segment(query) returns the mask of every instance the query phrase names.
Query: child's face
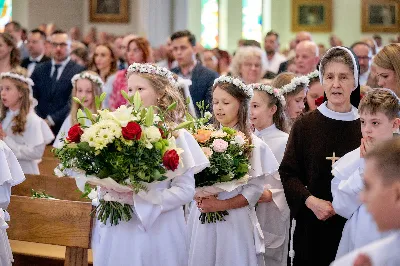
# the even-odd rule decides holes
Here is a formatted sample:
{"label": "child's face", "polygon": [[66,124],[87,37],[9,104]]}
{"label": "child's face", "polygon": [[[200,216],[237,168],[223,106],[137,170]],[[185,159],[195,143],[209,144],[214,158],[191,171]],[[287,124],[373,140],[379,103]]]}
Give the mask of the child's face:
{"label": "child's face", "polygon": [[315,100],[324,95],[324,90],[322,84],[321,85],[319,81],[311,83],[311,84],[307,93],[307,102],[310,110],[315,110],[317,107],[315,103]]}
{"label": "child's face", "polygon": [[240,103],[237,99],[224,90],[216,86],[213,93],[213,112],[215,117],[223,126],[230,127],[234,127],[238,122],[238,115]]}
{"label": "child's face", "polygon": [[254,95],[251,101],[250,106],[250,119],[252,123],[257,130],[261,130],[270,126],[273,122],[273,116],[277,109],[276,105],[271,106],[273,107],[268,107],[269,103],[269,98],[266,94],[266,92],[254,90]]}
{"label": "child's face", "polygon": [[393,119],[389,119],[384,113],[380,112],[373,114],[369,112],[364,112],[360,114],[361,128],[363,138],[369,139],[373,142],[377,141],[378,142],[384,141],[389,139],[393,137],[393,133],[399,126],[399,119],[397,118]]}
{"label": "child's face", "polygon": [[136,74],[133,74],[129,77],[128,82],[128,95],[131,96],[133,95],[138,91],[140,95],[143,102],[144,107],[155,106],[157,106],[157,99],[159,96],[148,80]]}
{"label": "child's face", "polygon": [[76,97],[80,99],[82,102],[84,107],[90,108],[92,105],[94,99],[93,86],[91,81],[87,79],[78,79],[76,85],[77,88],[76,93]]}
{"label": "child's face", "polygon": [[0,92],[1,100],[4,106],[14,111],[18,110],[21,106],[21,102],[22,94],[15,85],[10,79],[5,78],[0,81]]}
{"label": "child's face", "polygon": [[300,92],[295,95],[291,95],[287,97],[286,98],[287,104],[286,111],[289,118],[294,119],[296,118],[302,113],[304,108],[305,108],[304,102],[306,95],[306,90],[301,90]]}
{"label": "child's face", "polygon": [[361,194],[360,198],[367,208],[373,217],[380,231],[385,231],[393,229],[398,226],[400,209],[399,188],[400,186],[398,181],[394,183],[384,183],[383,179],[374,159],[367,159],[364,172],[364,179],[365,187]]}

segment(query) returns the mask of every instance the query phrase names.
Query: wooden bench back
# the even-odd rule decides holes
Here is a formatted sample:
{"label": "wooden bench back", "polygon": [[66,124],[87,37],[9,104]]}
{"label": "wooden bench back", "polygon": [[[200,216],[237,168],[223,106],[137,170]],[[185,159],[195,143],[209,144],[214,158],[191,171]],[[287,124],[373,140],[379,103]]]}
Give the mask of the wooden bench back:
{"label": "wooden bench back", "polygon": [[26,175],[26,180],[20,184],[16,186],[12,187],[12,195],[24,196],[31,197],[31,189],[42,192],[44,191],[47,194],[52,196],[57,199],[67,200],[74,201],[81,201],[88,202],[88,200],[80,197],[82,193],[78,191],[76,184],[75,179],[67,177],[61,177],[42,175],[30,175]]}
{"label": "wooden bench back", "polygon": [[7,232],[9,239],[32,242],[47,244],[59,245],[69,247],[77,247],[86,249],[90,248],[90,243],[92,219],[90,215],[92,208],[91,202],[82,202],[62,200],[39,199],[22,196],[12,195],[9,207],[7,209],[10,214],[11,219]]}

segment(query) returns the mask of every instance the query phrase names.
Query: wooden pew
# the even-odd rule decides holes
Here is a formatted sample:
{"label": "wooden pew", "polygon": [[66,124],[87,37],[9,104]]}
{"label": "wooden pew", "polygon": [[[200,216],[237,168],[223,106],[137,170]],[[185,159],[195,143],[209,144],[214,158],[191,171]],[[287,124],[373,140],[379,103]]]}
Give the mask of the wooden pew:
{"label": "wooden pew", "polygon": [[7,231],[11,244],[15,241],[25,241],[29,242],[62,246],[66,246],[64,266],[88,266],[88,250],[90,247],[90,243],[92,220],[90,214],[92,207],[90,202],[82,202],[62,200],[36,199],[24,196],[20,196],[12,195],[9,207],[8,208],[11,218]]}
{"label": "wooden pew", "polygon": [[48,145],[45,149],[41,162],[39,164],[39,168],[40,174],[50,175],[54,175],[54,168],[56,168],[59,163],[59,161],[51,151],[53,148],[52,146]]}
{"label": "wooden pew", "polygon": [[31,197],[31,189],[38,191],[43,192],[56,198],[56,199],[60,199],[72,201],[84,201],[88,202],[89,200],[80,197],[82,193],[78,191],[76,184],[75,179],[67,177],[63,177],[59,178],[55,176],[41,175],[31,175],[25,174],[26,180],[20,184],[12,188],[12,195],[24,196]]}

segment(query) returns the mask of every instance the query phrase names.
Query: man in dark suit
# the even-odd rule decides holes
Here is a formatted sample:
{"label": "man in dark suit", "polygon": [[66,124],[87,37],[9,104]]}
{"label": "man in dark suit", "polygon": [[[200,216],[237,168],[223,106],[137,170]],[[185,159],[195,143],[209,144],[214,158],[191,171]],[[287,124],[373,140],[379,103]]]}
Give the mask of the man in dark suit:
{"label": "man in dark suit", "polygon": [[51,128],[54,134],[57,134],[63,122],[67,116],[70,110],[71,95],[72,89],[71,78],[76,74],[84,70],[84,68],[70,60],[70,46],[71,42],[67,34],[63,31],[57,30],[50,35],[50,40],[52,47],[52,60],[37,65],[31,76],[32,79],[35,84],[33,88],[33,94],[38,102],[36,109],[37,114],[44,119]]}
{"label": "man in dark suit", "polygon": [[45,44],[46,36],[44,32],[38,29],[35,29],[29,32],[28,37],[27,46],[28,48],[29,56],[22,60],[21,65],[23,67],[27,69],[28,71],[28,75],[30,76],[38,63],[49,61],[51,58],[47,56],[44,54],[45,50]]}
{"label": "man in dark suit", "polygon": [[198,102],[204,101],[205,105],[209,105],[209,109],[211,109],[211,88],[215,79],[218,78],[219,74],[201,65],[196,59],[196,47],[195,49],[196,41],[195,36],[188,30],[174,32],[171,36],[172,53],[179,66],[170,70],[183,78],[192,80],[192,84],[189,88],[192,99],[194,103],[197,115],[200,116],[200,112],[196,104]]}

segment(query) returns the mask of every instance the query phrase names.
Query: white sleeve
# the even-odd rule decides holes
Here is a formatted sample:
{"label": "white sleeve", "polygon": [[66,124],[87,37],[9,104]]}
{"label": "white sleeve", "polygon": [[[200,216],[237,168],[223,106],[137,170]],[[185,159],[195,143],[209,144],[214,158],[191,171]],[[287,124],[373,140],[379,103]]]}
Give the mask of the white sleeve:
{"label": "white sleeve", "polygon": [[258,201],[262,194],[264,189],[265,180],[264,176],[259,176],[261,177],[251,178],[249,181],[246,185],[244,185],[241,193],[246,199],[251,207],[254,207]]}
{"label": "white sleeve", "polygon": [[7,208],[10,202],[11,188],[11,184],[8,182],[6,182],[1,185],[0,186],[0,208],[4,209],[8,209]]}
{"label": "white sleeve", "polygon": [[9,146],[17,158],[17,159],[34,160],[40,160],[42,157],[45,149],[46,143],[43,143],[35,146],[27,144],[20,144],[15,141],[12,137],[8,136],[6,136],[3,141]]}
{"label": "white sleeve", "polygon": [[350,175],[348,179],[342,179],[338,176],[335,176],[331,182],[331,190],[333,198],[332,204],[336,213],[347,219],[349,219],[356,210],[360,207],[362,203],[359,199],[359,195],[363,188],[363,181],[362,177],[363,171],[363,164],[361,164],[359,168]]}
{"label": "white sleeve", "polygon": [[[146,229],[150,228],[151,226],[161,213],[169,211],[174,209],[179,208],[188,203],[193,199],[195,191],[195,183],[193,169],[189,169],[183,174],[172,179],[171,183],[169,188],[159,190],[155,189],[149,191],[145,193],[143,192],[134,195],[134,204],[135,212]],[[154,199],[158,199],[158,204],[152,203],[144,198],[152,197],[154,203]],[[141,197],[142,193],[144,193],[145,197]]]}

